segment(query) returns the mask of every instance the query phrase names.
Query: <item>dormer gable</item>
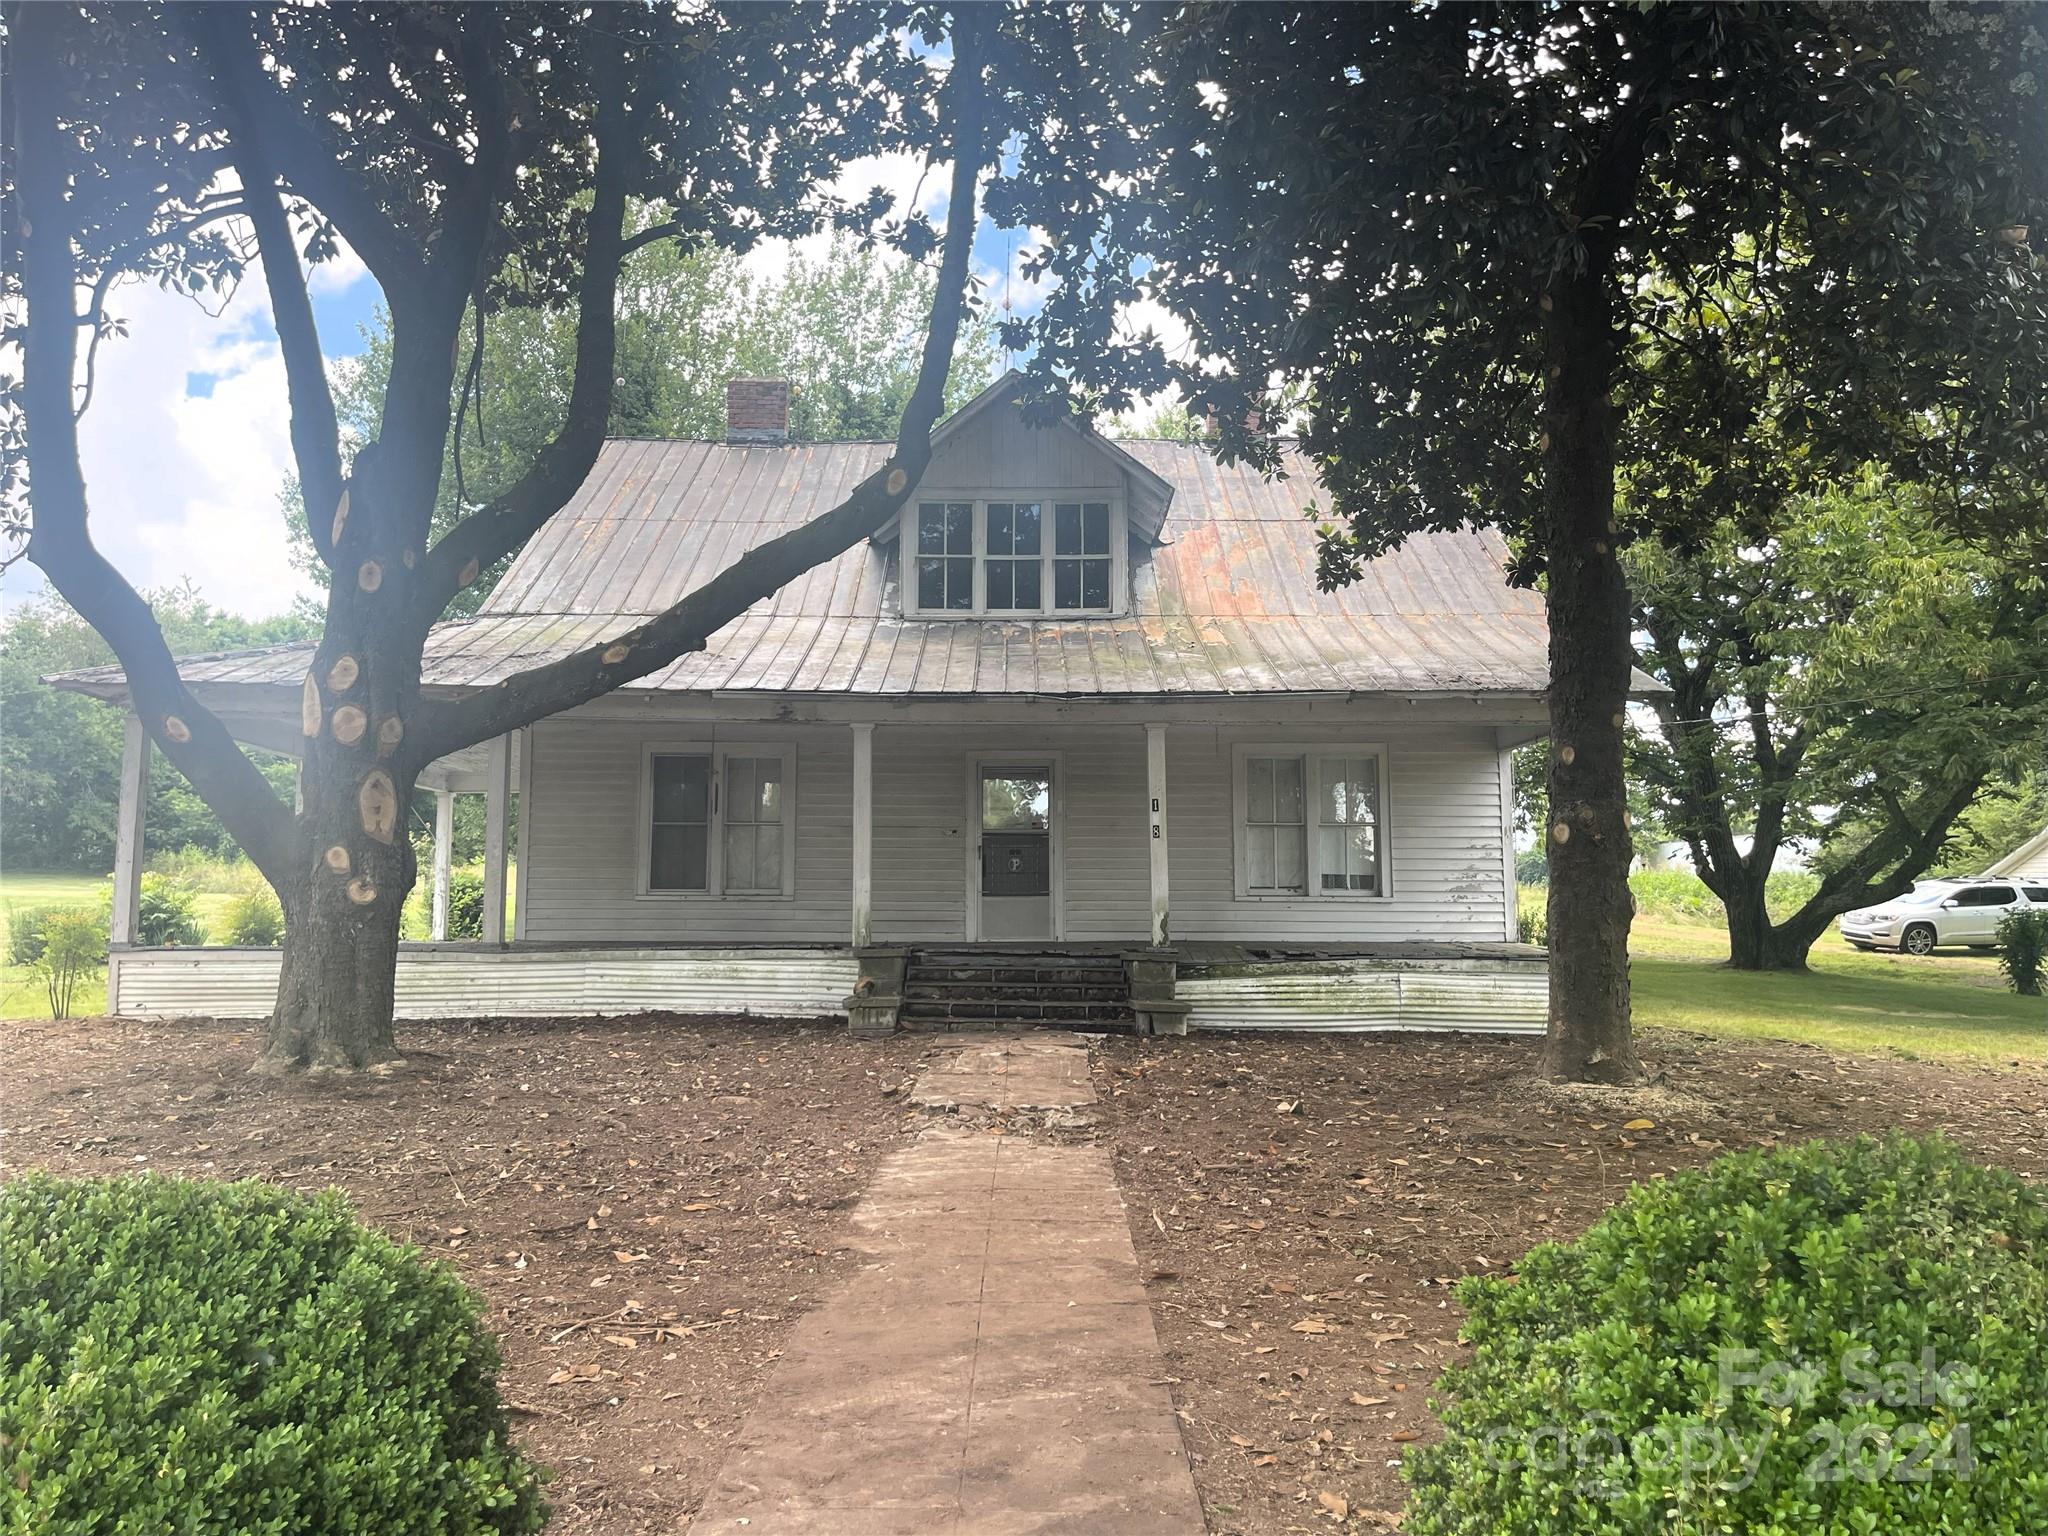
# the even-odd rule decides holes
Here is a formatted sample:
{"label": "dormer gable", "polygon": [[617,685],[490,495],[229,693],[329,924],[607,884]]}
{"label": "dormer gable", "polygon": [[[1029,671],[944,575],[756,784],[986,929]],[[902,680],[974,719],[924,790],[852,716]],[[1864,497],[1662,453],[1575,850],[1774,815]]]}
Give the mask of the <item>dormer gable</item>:
{"label": "dormer gable", "polygon": [[1041,423],[1027,420],[1021,404],[1024,379],[1012,371],[954,414],[934,433],[931,465],[892,526],[877,535],[899,550],[899,590],[903,615],[918,618],[999,617],[1017,619],[1115,615],[1130,611],[1131,567],[1157,545],[1173,494],[1171,483],[1072,414]]}

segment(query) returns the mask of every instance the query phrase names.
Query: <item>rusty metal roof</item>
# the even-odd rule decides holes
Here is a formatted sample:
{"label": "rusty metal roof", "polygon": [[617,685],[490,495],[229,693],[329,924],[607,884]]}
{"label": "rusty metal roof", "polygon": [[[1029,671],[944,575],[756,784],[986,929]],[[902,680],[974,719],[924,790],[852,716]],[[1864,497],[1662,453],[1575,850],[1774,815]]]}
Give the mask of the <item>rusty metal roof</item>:
{"label": "rusty metal roof", "polygon": [[[797,579],[713,636],[707,647],[630,686],[631,690],[719,690],[872,695],[1257,695],[1304,692],[1541,692],[1548,682],[1542,598],[1504,582],[1505,547],[1490,531],[1422,534],[1368,565],[1360,581],[1332,593],[1317,590],[1312,509],[1329,505],[1307,462],[1291,454],[1284,480],[1218,462],[1199,444],[1127,439],[1116,445],[1173,489],[1156,542],[1131,541],[1132,600],[1128,616],[1021,621],[903,619],[894,540],[867,540]],[[522,551],[476,618],[437,625],[427,645],[423,682],[430,687],[479,687],[599,641],[672,604],[754,546],[835,506],[890,453],[888,443],[748,445],[698,441],[611,440],[584,486]],[[291,646],[186,659],[180,669],[193,683],[298,685],[311,647]],[[61,684],[107,697],[122,693],[118,668],[68,674]]]}

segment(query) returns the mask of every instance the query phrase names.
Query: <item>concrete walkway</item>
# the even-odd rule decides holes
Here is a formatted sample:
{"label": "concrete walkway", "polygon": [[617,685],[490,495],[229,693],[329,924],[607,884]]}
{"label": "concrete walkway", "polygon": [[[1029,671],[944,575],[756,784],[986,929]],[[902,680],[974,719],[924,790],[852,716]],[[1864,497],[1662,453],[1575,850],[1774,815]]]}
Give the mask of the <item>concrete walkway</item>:
{"label": "concrete walkway", "polygon": [[[872,1536],[1098,1536],[1199,1536],[1205,1527],[1173,1411],[1112,1165],[1105,1151],[943,1127],[886,1160],[853,1217],[854,1243],[870,1257],[866,1269],[801,1322],[692,1527],[692,1531]],[[965,1042],[920,1079],[913,1101],[964,1107],[1066,1107],[1091,1101],[1085,1044],[1071,1036],[1042,1034]]]}

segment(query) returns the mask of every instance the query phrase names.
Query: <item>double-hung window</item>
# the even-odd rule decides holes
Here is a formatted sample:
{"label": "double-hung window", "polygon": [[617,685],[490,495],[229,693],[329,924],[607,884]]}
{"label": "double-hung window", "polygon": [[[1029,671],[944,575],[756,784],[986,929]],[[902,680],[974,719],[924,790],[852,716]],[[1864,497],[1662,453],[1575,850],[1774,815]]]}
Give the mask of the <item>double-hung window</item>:
{"label": "double-hung window", "polygon": [[1119,504],[1107,499],[1062,500],[1013,495],[1002,499],[918,501],[910,514],[911,577],[908,610],[922,616],[984,615],[1025,616],[1114,613],[1120,610],[1121,562],[1118,557]]}
{"label": "double-hung window", "polygon": [[648,895],[781,896],[793,893],[794,858],[792,778],[794,753],[782,748],[738,747],[690,749],[649,748],[644,767],[645,837],[642,889]]}
{"label": "double-hung window", "polygon": [[1244,898],[1378,897],[1388,894],[1385,831],[1385,754],[1380,748],[1357,746],[1248,746],[1237,749],[1235,767],[1237,893]]}

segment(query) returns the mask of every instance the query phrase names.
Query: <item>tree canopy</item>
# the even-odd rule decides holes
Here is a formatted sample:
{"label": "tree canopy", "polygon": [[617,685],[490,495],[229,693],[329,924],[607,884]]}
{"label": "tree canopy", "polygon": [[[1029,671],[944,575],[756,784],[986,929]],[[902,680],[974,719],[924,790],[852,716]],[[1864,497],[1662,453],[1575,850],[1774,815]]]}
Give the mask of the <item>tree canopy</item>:
{"label": "tree canopy", "polygon": [[[799,245],[780,269],[757,270],[735,250],[657,245],[639,254],[619,297],[615,393],[606,430],[609,435],[717,439],[725,430],[725,384],[732,377],[786,378],[792,385],[790,436],[797,441],[890,437],[913,388],[935,283],[929,270],[842,234],[815,251]],[[463,431],[449,436],[433,519],[437,536],[511,485],[551,437],[566,407],[576,341],[576,315],[560,307],[510,310],[483,329],[483,357],[471,378],[474,326],[465,329],[455,377]],[[334,395],[346,456],[377,437],[391,369],[393,332],[389,310],[381,308],[364,334],[365,350],[337,367]],[[947,384],[946,410],[961,405],[993,377],[997,356],[992,324],[978,316],[964,326]],[[294,476],[281,495],[296,564],[323,588],[330,573],[307,528],[303,498]],[[453,600],[453,613],[472,613],[496,582],[488,570]]]}
{"label": "tree canopy", "polygon": [[[2039,234],[2048,211],[2048,42],[2024,8],[1831,5],[1197,5],[1123,8],[1084,39],[1085,67],[1052,88],[1054,130],[1025,141],[1017,178],[996,192],[998,210],[1048,229],[1035,269],[1059,280],[1031,331],[1042,372],[1071,368],[1118,410],[1167,385],[1218,422],[1224,449],[1277,465],[1278,437],[1295,434],[1335,500],[1320,572],[1332,584],[1415,531],[1490,525],[1511,537],[1517,579],[1543,582],[1550,621],[1551,1071],[1626,1080],[1639,1072],[1627,1022],[1628,835],[1622,737],[1631,677],[1631,612],[1618,551],[1645,535],[1683,547],[1707,537],[1718,515],[1712,495],[1671,503],[1617,497],[1616,458],[1642,401],[1629,389],[1643,339],[1734,294],[1764,317],[1787,438],[1815,462],[1846,472],[1897,441],[1901,416],[1939,423],[1931,442],[1959,468],[1944,521],[1987,538],[2039,544],[2044,518],[1997,482],[2001,466],[2039,461],[2048,440],[2048,263]],[[1133,317],[1159,305],[1187,335],[1172,350]]]}

